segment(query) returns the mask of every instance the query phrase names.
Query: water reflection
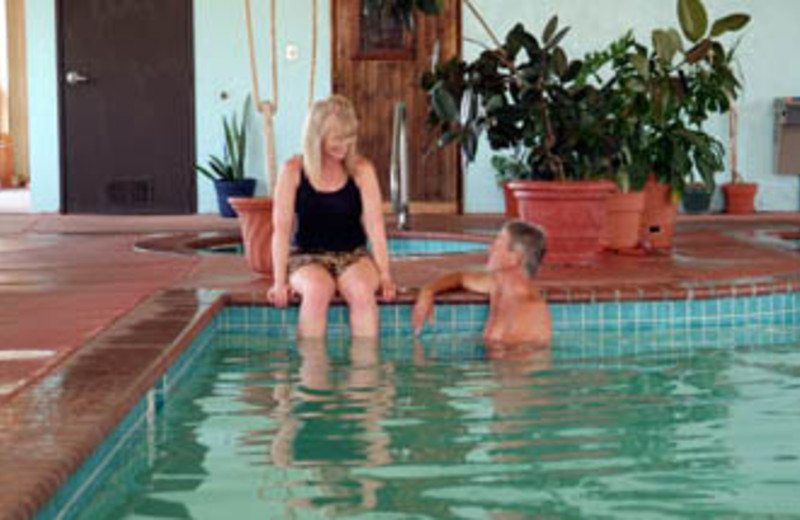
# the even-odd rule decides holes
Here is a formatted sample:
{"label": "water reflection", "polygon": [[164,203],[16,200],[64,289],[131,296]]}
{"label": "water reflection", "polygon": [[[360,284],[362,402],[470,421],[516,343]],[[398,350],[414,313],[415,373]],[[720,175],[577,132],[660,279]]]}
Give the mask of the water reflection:
{"label": "water reflection", "polygon": [[136,494],[122,510],[152,516],[217,518],[226,514],[236,518],[377,517],[517,519],[534,517],[693,518],[700,511],[709,518],[746,516],[757,503],[761,511],[787,512],[782,505],[795,496],[800,472],[800,452],[793,441],[800,416],[796,411],[800,358],[797,348],[691,350],[638,348],[639,355],[608,356],[608,344],[587,340],[570,348],[501,347],[456,337],[410,341],[281,343],[253,336],[223,335],[168,403],[153,465],[117,480]]}

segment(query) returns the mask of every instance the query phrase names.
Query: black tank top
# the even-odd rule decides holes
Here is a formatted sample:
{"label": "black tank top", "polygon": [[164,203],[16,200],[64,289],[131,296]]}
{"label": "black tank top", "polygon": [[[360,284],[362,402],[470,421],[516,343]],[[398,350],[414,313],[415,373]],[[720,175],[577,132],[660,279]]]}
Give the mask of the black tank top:
{"label": "black tank top", "polygon": [[344,187],[334,192],[321,192],[314,189],[303,170],[301,170],[300,181],[296,194],[295,207],[296,224],[293,245],[296,249],[306,252],[341,252],[350,251],[366,246],[366,237],[361,220],[363,208],[359,189],[352,177],[348,175],[347,181]]}

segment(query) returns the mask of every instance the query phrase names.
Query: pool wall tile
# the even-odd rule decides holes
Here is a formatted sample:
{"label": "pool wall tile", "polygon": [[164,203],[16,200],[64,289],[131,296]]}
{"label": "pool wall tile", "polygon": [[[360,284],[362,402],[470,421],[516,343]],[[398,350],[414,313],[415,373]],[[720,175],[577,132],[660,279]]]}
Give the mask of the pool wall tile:
{"label": "pool wall tile", "polygon": [[[740,326],[745,323],[794,325],[799,323],[800,303],[799,293],[728,297],[716,299],[617,301],[594,303],[555,303],[550,305],[553,328],[556,333],[575,330],[631,332],[636,331]],[[214,322],[218,330],[260,332],[269,336],[292,335],[297,323],[298,311],[296,306],[284,309],[254,305],[226,307]],[[426,326],[425,334],[468,333],[480,333],[488,314],[488,306],[484,303],[455,304],[441,301],[434,307],[434,323]],[[382,335],[410,334],[412,330],[410,319],[412,306],[408,304],[379,305]],[[329,336],[337,337],[349,335],[349,312],[345,305],[334,305],[329,310]]]}

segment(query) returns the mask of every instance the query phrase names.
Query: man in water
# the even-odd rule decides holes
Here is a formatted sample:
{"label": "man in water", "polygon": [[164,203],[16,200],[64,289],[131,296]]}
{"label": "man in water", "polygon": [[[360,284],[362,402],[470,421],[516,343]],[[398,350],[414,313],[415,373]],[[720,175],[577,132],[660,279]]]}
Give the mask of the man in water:
{"label": "man in water", "polygon": [[445,275],[427,284],[420,290],[412,314],[412,322],[415,334],[420,334],[425,323],[430,317],[433,309],[435,294],[450,290],[461,289],[489,295],[489,314],[484,330],[484,338],[488,343],[549,345],[551,338],[551,319],[547,304],[534,282],[534,278],[540,266],[545,253],[545,235],[540,228],[521,221],[510,221],[505,224],[491,246],[486,272],[457,272]]}

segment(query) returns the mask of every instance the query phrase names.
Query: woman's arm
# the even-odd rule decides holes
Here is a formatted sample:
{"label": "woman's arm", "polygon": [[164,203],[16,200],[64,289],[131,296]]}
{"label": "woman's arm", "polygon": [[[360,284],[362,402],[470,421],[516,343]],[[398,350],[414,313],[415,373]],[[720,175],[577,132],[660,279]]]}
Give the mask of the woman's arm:
{"label": "woman's arm", "polygon": [[375,169],[371,162],[365,159],[361,159],[358,164],[355,180],[360,190],[363,208],[362,223],[372,247],[372,253],[380,277],[382,294],[386,298],[393,298],[395,290],[391,275],[385,228],[382,210],[382,199]]}
{"label": "woman's arm", "polygon": [[272,248],[273,272],[273,286],[269,294],[269,299],[278,307],[285,307],[288,303],[290,290],[288,279],[288,261],[290,245],[290,235],[293,228],[296,193],[299,182],[301,163],[299,157],[295,157],[286,163],[278,178],[273,199],[273,225]]}

